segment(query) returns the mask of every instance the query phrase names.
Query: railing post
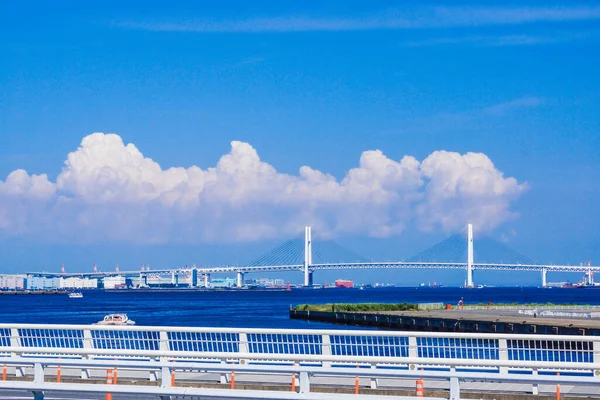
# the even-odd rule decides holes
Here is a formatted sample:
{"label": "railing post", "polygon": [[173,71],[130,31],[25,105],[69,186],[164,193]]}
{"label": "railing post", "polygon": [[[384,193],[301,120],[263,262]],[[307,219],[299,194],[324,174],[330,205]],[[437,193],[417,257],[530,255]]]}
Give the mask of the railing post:
{"label": "railing post", "polygon": [[[240,333],[239,334],[239,344],[238,346],[240,355],[241,354],[248,354],[249,352],[249,346],[247,334],[243,332],[242,332]],[[244,363],[241,358],[239,360],[240,364]]]}
{"label": "railing post", "polygon": [[[370,388],[373,389],[377,389],[378,387],[378,379],[374,377],[373,376],[370,380]],[[371,367],[370,367],[372,370],[377,369],[377,364],[375,363],[371,363]]]}
{"label": "railing post", "polygon": [[[539,394],[539,390],[538,383],[533,383],[532,386],[532,395],[537,395]],[[533,368],[532,371],[532,375],[533,377],[537,377],[538,375],[538,370],[537,368]]]}
{"label": "railing post", "polygon": [[[229,382],[229,378],[227,373],[223,373],[223,371],[220,375],[220,383],[222,384],[226,384]],[[226,360],[222,359],[221,358],[220,363],[222,365],[227,363]]]}
{"label": "railing post", "polygon": [[170,368],[164,365],[161,369],[161,387],[167,387],[165,388],[171,387],[171,377]]}
{"label": "railing post", "polygon": [[34,365],[34,383],[43,383],[44,381],[44,366],[41,362],[36,362]]}
{"label": "railing post", "polygon": [[305,371],[301,371],[299,375],[300,375],[300,385],[299,392],[302,393],[309,393],[310,391],[310,378],[309,373]]}
{"label": "railing post", "polygon": [[460,400],[460,388],[459,379],[456,377],[451,377],[450,380],[450,400]]}
{"label": "railing post", "polygon": [[[93,338],[90,329],[84,329],[83,332],[83,348],[86,349],[93,349],[94,347],[93,342]],[[89,379],[90,377],[90,373],[89,369],[82,369],[81,372],[81,379]],[[84,359],[92,359],[94,355],[87,354],[81,357]]]}
{"label": "railing post", "polygon": [[[329,356],[332,354],[331,350],[331,339],[329,335],[322,335],[321,354],[325,356]],[[331,361],[323,361],[322,364],[323,367],[331,367]]]}
{"label": "railing post", "polygon": [[595,366],[593,373],[595,377],[600,377],[600,341],[596,340],[592,340],[592,361]]}
{"label": "railing post", "polygon": [[[414,336],[409,336],[408,339],[408,354],[409,358],[414,359],[418,358],[418,349],[417,338]],[[412,364],[408,366],[411,369],[415,369],[418,367],[414,364]]]}
{"label": "railing post", "polygon": [[[166,352],[170,350],[169,343],[168,333],[166,331],[162,330],[160,331],[159,332],[159,350],[162,351]],[[158,379],[158,371],[154,370],[150,372],[149,379],[151,381],[157,381]],[[159,359],[162,363],[163,362],[167,361],[167,358],[163,356],[160,356]],[[164,380],[164,377],[161,378]]]}
{"label": "railing post", "polygon": [[[501,338],[503,339],[498,339],[498,344],[499,360],[502,361],[508,361],[508,348],[507,339]],[[508,373],[508,367],[504,366],[500,366],[499,368],[499,372],[502,376],[503,375]]]}
{"label": "railing post", "polygon": [[[17,328],[11,328],[11,332],[10,343],[11,347],[20,347],[22,346],[19,331]],[[18,377],[22,377],[24,376],[24,372],[22,367],[16,367],[15,372],[15,376]],[[21,356],[21,353],[12,352],[10,357],[17,357]]]}

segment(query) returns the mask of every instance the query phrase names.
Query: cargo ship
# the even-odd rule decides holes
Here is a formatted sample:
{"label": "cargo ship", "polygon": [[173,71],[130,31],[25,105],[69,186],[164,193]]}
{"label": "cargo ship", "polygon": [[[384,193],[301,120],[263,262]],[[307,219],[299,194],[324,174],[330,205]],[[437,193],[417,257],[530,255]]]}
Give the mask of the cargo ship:
{"label": "cargo ship", "polygon": [[335,282],[335,286],[338,288],[353,288],[354,286],[354,285],[353,281],[349,280],[336,280]]}

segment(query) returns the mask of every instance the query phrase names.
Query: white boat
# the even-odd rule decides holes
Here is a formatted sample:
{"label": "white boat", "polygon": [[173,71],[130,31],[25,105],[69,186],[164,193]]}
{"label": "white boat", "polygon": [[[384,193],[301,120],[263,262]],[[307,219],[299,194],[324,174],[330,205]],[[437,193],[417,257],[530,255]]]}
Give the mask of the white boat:
{"label": "white boat", "polygon": [[104,317],[104,319],[96,323],[96,325],[135,325],[134,321],[130,320],[126,314],[109,314]]}
{"label": "white boat", "polygon": [[73,293],[69,293],[68,296],[70,298],[82,298],[83,296],[84,295],[80,292],[71,292]]}

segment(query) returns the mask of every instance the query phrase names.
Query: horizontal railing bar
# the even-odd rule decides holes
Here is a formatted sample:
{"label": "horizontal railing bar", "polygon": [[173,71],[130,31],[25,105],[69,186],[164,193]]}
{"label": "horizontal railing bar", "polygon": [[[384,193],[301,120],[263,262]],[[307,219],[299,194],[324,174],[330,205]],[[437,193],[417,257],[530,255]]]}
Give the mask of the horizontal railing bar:
{"label": "horizontal railing bar", "polygon": [[22,356],[36,354],[74,354],[118,357],[135,356],[155,358],[163,357],[170,358],[197,358],[234,359],[267,360],[303,361],[328,362],[352,362],[406,364],[445,365],[455,366],[488,367],[502,366],[518,368],[555,368],[575,370],[588,369],[599,369],[600,364],[596,363],[582,362],[539,361],[469,359],[467,358],[435,358],[413,357],[342,356],[328,355],[294,354],[241,353],[221,352],[205,352],[205,353],[181,351],[139,350],[111,349],[78,349],[56,348],[36,348],[33,352],[31,348],[15,347],[0,347],[0,352],[8,352],[21,353]]}
{"label": "horizontal railing bar", "polygon": [[[156,362],[96,361],[86,360],[77,366],[83,368],[98,368],[115,367],[125,369],[159,370],[163,367],[178,370],[197,370],[209,372],[228,372],[232,371],[250,373],[266,372],[280,374],[288,374],[306,372],[312,375],[343,376],[355,376],[380,378],[407,377],[420,376],[429,378],[446,379],[453,377],[464,379],[474,379],[481,381],[521,382],[554,383],[565,383],[576,384],[589,383],[598,384],[600,377],[594,375],[590,376],[513,374],[471,371],[433,371],[414,369],[387,369],[331,367],[309,366],[272,366],[245,364],[184,363]],[[33,360],[26,363],[8,360],[7,365],[30,365],[41,364],[47,366],[51,365],[72,366],[71,362],[67,364],[56,360],[46,359]],[[564,370],[558,366],[557,370]]]}
{"label": "horizontal railing bar", "polygon": [[[515,334],[503,333],[473,333],[451,332],[416,332],[375,330],[371,331],[359,330],[332,330],[272,329],[250,328],[217,328],[203,327],[199,328],[167,326],[163,327],[149,326],[113,326],[91,325],[53,325],[31,324],[0,324],[0,329],[28,329],[52,331],[50,330],[105,331],[157,332],[198,333],[235,333],[258,334],[305,335],[314,336],[324,335],[337,336],[388,337],[450,338],[455,339],[478,339],[482,340],[501,339],[535,341],[535,340],[556,341],[600,342],[600,337],[592,336],[568,335]],[[85,340],[84,336],[63,338],[63,340]],[[96,340],[121,339],[121,338],[92,338]],[[158,340],[158,338],[143,339],[139,338],[136,340]],[[122,338],[124,339],[134,340],[134,338]]]}
{"label": "horizontal railing bar", "polygon": [[[115,384],[85,384],[71,383],[67,385],[62,383],[40,383],[17,381],[0,381],[0,388],[7,389],[32,390],[59,392],[64,391],[75,392],[132,394],[164,396],[196,396],[206,399],[246,399],[269,400],[279,399],[284,400],[293,399],[322,400],[320,399],[344,400],[348,398],[348,394],[324,393],[302,393],[275,391],[253,390],[239,390],[204,388],[129,385]],[[361,400],[381,399],[382,396],[357,394],[359,395],[352,395],[352,399]],[[412,397],[394,397],[398,400],[410,400]],[[443,398],[428,397],[423,400],[443,400]]]}

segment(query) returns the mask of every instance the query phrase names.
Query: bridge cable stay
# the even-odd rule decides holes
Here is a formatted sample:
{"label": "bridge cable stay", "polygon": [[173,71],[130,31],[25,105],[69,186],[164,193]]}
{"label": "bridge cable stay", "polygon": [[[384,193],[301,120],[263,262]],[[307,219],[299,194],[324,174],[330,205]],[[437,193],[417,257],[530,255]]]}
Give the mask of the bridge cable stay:
{"label": "bridge cable stay", "polygon": [[247,265],[252,266],[264,266],[289,265],[302,264],[304,259],[304,243],[303,239],[297,238],[293,238],[282,243],[266,253],[252,261]]}
{"label": "bridge cable stay", "polygon": [[458,263],[467,261],[467,230],[462,231],[454,234],[440,242],[407,259],[408,262],[454,262]]}
{"label": "bridge cable stay", "polygon": [[504,244],[489,236],[474,239],[474,257],[475,263],[494,263],[519,265],[517,264],[533,265],[537,263],[531,259],[521,254]]}
{"label": "bridge cable stay", "polygon": [[[247,266],[257,266],[296,265],[302,265],[304,262],[304,238],[293,238],[285,241],[266,253],[250,262]],[[312,239],[312,264],[322,264],[334,262],[367,262],[367,258],[333,241],[329,240],[322,241]]]}
{"label": "bridge cable stay", "polygon": [[321,241],[317,240],[313,240],[312,245],[312,258],[313,264],[320,264],[340,262],[354,262],[359,263],[368,261],[367,258],[331,240]]}
{"label": "bridge cable stay", "polygon": [[270,255],[264,258],[264,264],[256,264],[259,265],[277,265],[298,264],[302,264],[303,250],[303,242],[299,239],[294,239],[287,242],[282,246],[272,251]]}

